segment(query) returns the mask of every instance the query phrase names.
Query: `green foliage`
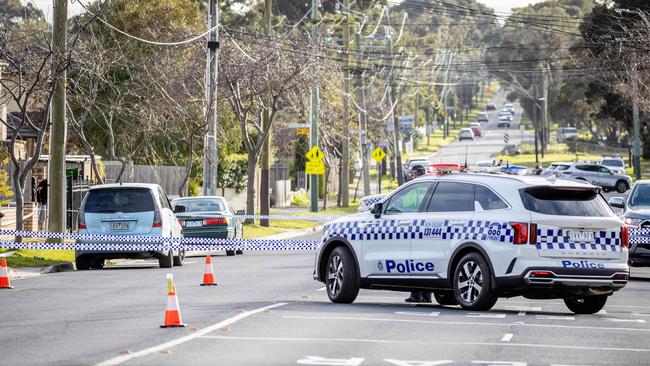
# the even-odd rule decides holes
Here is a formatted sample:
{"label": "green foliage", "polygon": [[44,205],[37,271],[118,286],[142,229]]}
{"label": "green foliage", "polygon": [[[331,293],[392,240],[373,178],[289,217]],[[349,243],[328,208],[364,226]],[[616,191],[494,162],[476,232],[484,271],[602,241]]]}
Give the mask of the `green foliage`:
{"label": "green foliage", "polygon": [[306,207],[310,204],[310,199],[309,195],[306,191],[302,190],[300,190],[300,191],[292,193],[292,198],[291,196],[290,204],[293,206]]}
{"label": "green foliage", "polygon": [[[12,188],[9,182],[9,177],[8,173],[6,169],[2,169],[0,172],[0,205],[5,205],[9,203],[12,196],[13,198],[13,193]],[[6,167],[9,162],[9,155],[5,146],[0,147],[0,148],[0,166]]]}
{"label": "green foliage", "polygon": [[247,186],[247,172],[248,162],[246,154],[231,154],[219,160],[218,165],[217,185],[220,187],[234,188],[238,192],[242,191]]}

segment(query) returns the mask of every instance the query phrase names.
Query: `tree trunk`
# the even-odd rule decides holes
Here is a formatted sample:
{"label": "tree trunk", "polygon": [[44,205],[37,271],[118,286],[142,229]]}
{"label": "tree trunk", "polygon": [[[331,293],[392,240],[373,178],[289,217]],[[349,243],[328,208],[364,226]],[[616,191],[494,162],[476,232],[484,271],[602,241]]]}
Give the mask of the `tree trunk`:
{"label": "tree trunk", "polygon": [[180,197],[184,197],[184,189],[189,179],[193,165],[193,143],[190,143],[190,148],[189,153],[188,162],[185,175],[183,180],[179,188],[179,189],[178,193]]}
{"label": "tree trunk", "polygon": [[[16,220],[15,231],[24,231],[24,189],[23,185],[20,180],[21,170],[20,166],[14,166],[13,179],[14,193],[16,200]],[[18,243],[22,242],[22,237],[16,235],[15,242]]]}
{"label": "tree trunk", "polygon": [[126,168],[126,160],[123,158],[117,158],[118,162],[119,160],[121,164],[121,168],[119,173],[116,179],[116,183],[120,183],[124,172]]}
{"label": "tree trunk", "polygon": [[[246,214],[251,215],[255,214],[254,206],[255,202],[255,173],[257,162],[257,156],[255,151],[249,151],[248,154],[247,182],[246,209]],[[254,223],[254,219],[246,219],[244,224],[250,224]]]}

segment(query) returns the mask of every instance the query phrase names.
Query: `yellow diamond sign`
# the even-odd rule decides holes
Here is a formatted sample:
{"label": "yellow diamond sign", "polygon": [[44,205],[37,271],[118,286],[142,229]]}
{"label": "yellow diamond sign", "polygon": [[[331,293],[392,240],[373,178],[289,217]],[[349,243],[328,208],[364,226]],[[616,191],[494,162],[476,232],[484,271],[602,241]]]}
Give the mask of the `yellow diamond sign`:
{"label": "yellow diamond sign", "polygon": [[321,149],[320,149],[316,146],[313,147],[313,148],[309,150],[306,154],[307,159],[310,161],[322,161],[324,158],[324,154]]}
{"label": "yellow diamond sign", "polygon": [[377,147],[371,154],[371,157],[378,163],[379,163],[386,157],[386,153],[384,151],[381,147]]}
{"label": "yellow diamond sign", "polygon": [[307,162],[306,163],[306,174],[311,175],[321,175],[325,174],[325,165],[323,161],[321,160],[312,160]]}

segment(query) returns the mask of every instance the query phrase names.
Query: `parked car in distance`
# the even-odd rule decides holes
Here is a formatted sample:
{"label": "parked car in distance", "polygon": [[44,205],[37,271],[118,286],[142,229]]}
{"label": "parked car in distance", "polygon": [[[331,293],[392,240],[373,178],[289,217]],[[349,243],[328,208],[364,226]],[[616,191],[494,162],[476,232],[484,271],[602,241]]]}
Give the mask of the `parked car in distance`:
{"label": "parked car in distance", "polygon": [[460,130],[459,137],[459,141],[468,140],[474,141],[474,133],[471,128],[464,128]]}
{"label": "parked car in distance", "polygon": [[528,168],[524,166],[515,165],[511,165],[509,164],[501,167],[501,172],[506,174],[513,175],[527,175],[528,171]]}
{"label": "parked car in distance", "polygon": [[[229,203],[221,196],[200,196],[196,197],[188,197],[176,199],[171,202],[172,207],[184,206],[184,211],[176,215],[183,229],[183,236],[187,238],[214,238],[233,239],[242,238],[243,233],[243,229],[241,220],[232,217],[235,213]],[[225,252],[229,256],[242,253],[229,250]],[[245,211],[241,210],[236,213],[236,215],[243,215]]]}
{"label": "parked car in distance", "polygon": [[489,111],[496,111],[496,109],[497,109],[495,104],[493,103],[487,103],[486,106],[486,110]]}
{"label": "parked car in distance", "polygon": [[569,168],[572,164],[573,163],[567,162],[555,162],[550,164],[548,168],[544,171],[543,175],[548,176],[552,175],[559,176],[563,170],[565,170]]}
{"label": "parked car in distance", "polygon": [[487,112],[479,112],[477,116],[477,122],[481,122],[485,123],[489,122],[489,117]]}
{"label": "parked car in distance", "polygon": [[499,128],[511,128],[511,120],[509,117],[503,116],[504,117],[499,117],[499,120],[497,126]]}
{"label": "parked car in distance", "polygon": [[480,126],[477,126],[471,125],[470,128],[472,130],[474,137],[482,137],[481,130]]}
{"label": "parked car in distance", "polygon": [[612,171],[617,174],[626,174],[625,170],[626,166],[624,160],[619,156],[608,156],[603,158],[600,162],[600,164],[608,168]]}
{"label": "parked car in distance", "polygon": [[574,127],[561,127],[556,130],[556,137],[558,142],[560,143],[568,141],[573,141],[577,138],[578,134],[578,130]]}
{"label": "parked car in distance", "polygon": [[[619,216],[627,225],[637,228],[650,228],[650,180],[639,180],[634,185],[627,199],[623,197],[612,197],[609,201],[610,206],[614,208],[620,208],[622,211]],[[644,236],[644,243],[637,240],[630,240],[629,253],[629,264],[633,266],[650,266],[650,237]]]}
{"label": "parked car in distance", "polygon": [[[149,238],[182,237],[182,229],[171,207],[169,200],[160,186],[156,184],[125,183],[98,185],[90,188],[81,205],[78,220],[78,234],[85,235],[138,236]],[[103,268],[106,259],[128,258],[133,259],[145,259],[158,258],[160,268],[169,268],[182,265],[185,257],[184,251],[168,251],[158,250],[152,251],[108,250],[100,249],[101,245],[111,245],[120,244],[120,240],[94,239],[77,239],[77,243],[92,245],[98,248],[75,251],[76,265],[78,270],[86,270],[92,268]],[[181,212],[183,207],[177,207]],[[142,243],[152,243],[148,240]]]}
{"label": "parked car in distance", "polygon": [[406,180],[410,180],[410,173],[415,167],[420,166],[426,167],[430,163],[427,158],[423,157],[419,157],[415,158],[409,158],[405,164],[404,165],[403,169]]}
{"label": "parked car in distance", "polygon": [[492,161],[488,160],[486,161],[479,161],[475,164],[469,167],[469,170],[473,172],[480,173],[492,173],[497,172],[498,168],[494,166],[494,162]]}

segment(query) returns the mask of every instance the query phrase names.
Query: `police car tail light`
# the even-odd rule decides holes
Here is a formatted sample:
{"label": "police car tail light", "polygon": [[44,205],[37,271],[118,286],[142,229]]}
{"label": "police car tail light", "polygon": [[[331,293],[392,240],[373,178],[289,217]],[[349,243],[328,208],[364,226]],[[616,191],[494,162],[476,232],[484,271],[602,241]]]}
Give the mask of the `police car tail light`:
{"label": "police car tail light", "polygon": [[621,241],[621,246],[627,248],[629,247],[629,234],[628,227],[624,225],[621,228],[621,235],[620,233]]}
{"label": "police car tail light", "polygon": [[226,218],[211,218],[207,219],[204,219],[203,221],[203,225],[205,226],[216,225],[220,225],[227,224],[228,222]]}
{"label": "police car tail light", "polygon": [[537,224],[532,223],[530,224],[529,233],[529,243],[532,245],[536,245],[537,243]]}
{"label": "police car tail light", "polygon": [[514,233],[514,239],[513,244],[519,245],[520,244],[527,244],[528,242],[528,223],[525,223],[511,222],[510,225],[513,229]]}
{"label": "police car tail light", "polygon": [[553,275],[553,273],[548,271],[534,271],[530,273],[530,277],[552,277]]}

